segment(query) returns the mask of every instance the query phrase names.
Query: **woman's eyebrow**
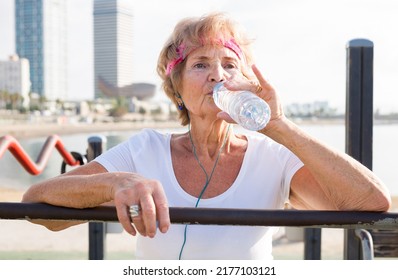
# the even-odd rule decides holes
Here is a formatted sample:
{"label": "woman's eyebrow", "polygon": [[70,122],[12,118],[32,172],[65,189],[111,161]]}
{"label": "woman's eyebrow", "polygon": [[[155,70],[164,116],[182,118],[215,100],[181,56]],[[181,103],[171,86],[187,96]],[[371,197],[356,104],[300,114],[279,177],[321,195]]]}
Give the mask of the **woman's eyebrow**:
{"label": "woman's eyebrow", "polygon": [[[210,60],[213,59],[209,56],[203,55],[197,55],[196,57],[194,54],[191,58],[195,60]],[[234,61],[238,61],[238,59],[232,56],[223,56],[222,58],[223,60]]]}

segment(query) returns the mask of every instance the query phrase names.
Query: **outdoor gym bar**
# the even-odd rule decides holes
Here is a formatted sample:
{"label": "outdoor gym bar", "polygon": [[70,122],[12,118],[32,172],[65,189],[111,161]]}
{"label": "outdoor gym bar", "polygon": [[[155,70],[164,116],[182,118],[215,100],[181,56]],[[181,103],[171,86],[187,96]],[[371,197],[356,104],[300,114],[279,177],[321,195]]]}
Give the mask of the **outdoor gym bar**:
{"label": "outdoor gym bar", "polygon": [[[169,207],[171,223],[180,224],[225,225],[250,226],[281,226],[304,227],[326,228],[367,229],[398,229],[398,213],[382,212],[342,211],[325,211],[271,210],[238,209],[192,208],[181,208]],[[4,202],[0,204],[0,219],[17,219],[21,220],[40,219],[71,220],[114,222],[118,221],[115,207],[104,206],[86,209],[76,209],[54,206],[46,204],[34,203],[10,203]]]}

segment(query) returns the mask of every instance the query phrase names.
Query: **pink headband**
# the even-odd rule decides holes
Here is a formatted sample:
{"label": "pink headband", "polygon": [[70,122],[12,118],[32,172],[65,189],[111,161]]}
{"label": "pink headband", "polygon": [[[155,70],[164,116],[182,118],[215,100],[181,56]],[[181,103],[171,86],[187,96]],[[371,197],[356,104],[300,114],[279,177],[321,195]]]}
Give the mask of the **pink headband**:
{"label": "pink headband", "polygon": [[[186,53],[186,46],[182,43],[176,50],[177,54],[177,58],[176,58],[172,60],[167,64],[166,73],[167,76],[171,73],[174,68],[183,61],[187,57],[189,53]],[[229,40],[222,43],[223,46],[230,49],[231,50],[237,55],[239,59],[243,59],[244,55],[241,49],[234,39],[233,38]]]}

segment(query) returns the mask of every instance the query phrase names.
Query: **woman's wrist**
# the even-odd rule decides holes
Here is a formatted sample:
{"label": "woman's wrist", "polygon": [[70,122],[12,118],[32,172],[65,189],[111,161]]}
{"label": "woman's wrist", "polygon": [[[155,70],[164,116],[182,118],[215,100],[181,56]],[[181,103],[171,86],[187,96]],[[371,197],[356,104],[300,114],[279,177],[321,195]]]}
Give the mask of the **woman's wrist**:
{"label": "woman's wrist", "polygon": [[98,184],[103,186],[102,187],[103,199],[106,201],[113,201],[115,198],[116,194],[120,188],[120,184],[121,180],[123,180],[122,176],[123,175],[118,172],[110,172],[102,174],[98,179],[100,179],[99,180]]}
{"label": "woman's wrist", "polygon": [[263,134],[267,136],[277,142],[281,144],[285,145],[288,140],[289,140],[289,136],[291,135],[292,131],[294,131],[296,126],[294,123],[284,116],[280,116],[277,120],[273,120],[263,129],[259,131],[258,132]]}

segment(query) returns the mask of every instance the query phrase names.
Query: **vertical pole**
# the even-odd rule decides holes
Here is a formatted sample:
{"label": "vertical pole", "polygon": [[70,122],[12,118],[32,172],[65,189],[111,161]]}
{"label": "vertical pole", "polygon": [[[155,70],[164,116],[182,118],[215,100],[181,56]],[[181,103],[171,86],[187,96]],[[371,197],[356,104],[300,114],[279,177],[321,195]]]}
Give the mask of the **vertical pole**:
{"label": "vertical pole", "polygon": [[321,258],[321,228],[305,228],[304,231],[304,236],[305,240],[304,245],[304,259],[307,260],[320,260]]}
{"label": "vertical pole", "polygon": [[[105,244],[106,231],[105,228],[105,223],[101,222],[89,222],[89,260],[104,260]],[[94,159],[105,151],[106,143],[106,138],[98,136],[93,136],[88,138],[87,160],[89,162]]]}
{"label": "vertical pole", "polygon": [[[356,39],[348,42],[347,47],[347,77],[346,100],[346,153],[362,163],[370,169],[372,169],[373,139],[373,51],[374,47],[371,41],[364,39]],[[345,230],[344,235],[344,259],[360,259],[361,254],[360,249],[360,241],[355,235],[355,230]]]}

